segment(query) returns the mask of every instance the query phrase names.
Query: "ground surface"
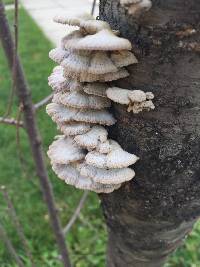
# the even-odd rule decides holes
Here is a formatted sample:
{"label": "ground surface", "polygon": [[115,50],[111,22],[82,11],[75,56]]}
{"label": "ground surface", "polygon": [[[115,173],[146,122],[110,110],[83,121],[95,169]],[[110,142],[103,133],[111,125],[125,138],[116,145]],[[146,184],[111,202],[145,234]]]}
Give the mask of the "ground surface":
{"label": "ground surface", "polygon": [[[21,154],[25,163],[23,168],[20,166],[18,150],[16,144],[16,132],[14,127],[8,126],[0,125],[0,169],[0,185],[5,185],[12,199],[17,210],[18,215],[24,227],[25,232],[38,267],[60,267],[62,266],[57,259],[58,255],[45,206],[42,200],[38,182],[32,162],[25,132],[20,131],[21,139]],[[106,241],[106,234],[105,227],[99,205],[99,201],[95,194],[90,194],[80,218],[73,227],[67,239],[70,249],[71,256],[76,267],[103,267]],[[28,80],[30,84],[34,102],[38,101],[50,93],[50,89],[47,85],[47,78],[54,64],[48,58],[48,52],[52,46],[35,24],[23,10],[20,13],[20,53]],[[200,261],[200,225],[198,225],[192,233],[183,247],[178,250],[170,260],[166,267],[200,267]],[[57,203],[60,213],[63,225],[65,225],[71,216],[82,194],[83,193],[64,184],[54,176],[51,170],[50,175],[52,181]],[[24,250],[8,215],[5,203],[0,195],[0,221],[6,229],[19,255],[25,262],[25,266],[29,267],[30,265],[26,258]],[[10,78],[5,59],[0,48],[0,115],[4,113],[9,92],[11,85]],[[49,144],[51,143],[56,132],[55,126],[45,112],[44,108],[38,112],[37,117],[46,151]],[[0,267],[14,267],[16,266],[1,241],[0,244]],[[17,102],[15,102],[13,113],[16,113]],[[11,22],[12,20],[12,11],[9,11],[9,16]],[[50,170],[49,163],[47,159],[48,166]]]}

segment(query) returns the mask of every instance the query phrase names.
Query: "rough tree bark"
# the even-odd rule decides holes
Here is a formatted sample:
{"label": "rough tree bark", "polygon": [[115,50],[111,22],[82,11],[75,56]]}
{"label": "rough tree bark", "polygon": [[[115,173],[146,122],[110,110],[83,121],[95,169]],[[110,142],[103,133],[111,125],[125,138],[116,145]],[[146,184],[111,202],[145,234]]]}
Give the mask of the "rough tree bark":
{"label": "rough tree bark", "polygon": [[[135,53],[139,61],[139,65],[128,68],[131,74],[128,79],[120,81],[116,84],[124,88],[152,91],[155,95],[156,110],[135,115],[126,112],[126,108],[118,104],[113,105],[113,110],[118,122],[110,131],[110,137],[116,139],[128,152],[133,152],[141,158],[135,166],[136,176],[132,182],[126,184],[119,190],[111,194],[101,196],[102,204],[109,232],[109,238],[107,264],[110,267],[159,267],[163,265],[168,255],[178,247],[184,237],[190,230],[200,214],[200,74],[200,38],[199,34],[200,28],[200,0],[153,0],[153,8],[138,19],[131,18],[119,4],[119,0],[100,0],[100,18],[109,22],[114,29],[119,29],[122,36],[129,38],[133,44]],[[190,36],[188,28],[196,29]]]}

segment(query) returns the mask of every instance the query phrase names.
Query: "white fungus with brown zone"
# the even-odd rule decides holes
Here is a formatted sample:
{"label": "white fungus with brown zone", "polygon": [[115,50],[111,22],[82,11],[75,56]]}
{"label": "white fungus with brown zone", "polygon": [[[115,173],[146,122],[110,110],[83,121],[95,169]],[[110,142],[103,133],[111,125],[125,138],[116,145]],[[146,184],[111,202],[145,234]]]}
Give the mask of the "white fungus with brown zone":
{"label": "white fungus with brown zone", "polygon": [[[80,189],[93,191],[99,193],[110,193],[120,188],[123,183],[132,180],[136,173],[129,166],[135,164],[139,158],[136,155],[125,152],[117,142],[108,138],[108,133],[104,126],[110,126],[116,123],[116,120],[108,109],[111,104],[111,100],[124,104],[129,104],[129,110],[134,102],[132,93],[127,95],[126,89],[123,97],[124,101],[108,97],[108,93],[111,89],[110,82],[122,78],[127,77],[129,74],[125,67],[132,64],[137,64],[138,62],[135,56],[131,51],[132,47],[130,42],[127,39],[121,38],[111,29],[108,23],[95,19],[89,15],[86,14],[73,17],[65,16],[57,16],[54,20],[55,22],[79,27],[79,29],[72,32],[61,40],[60,46],[50,51],[49,55],[59,66],[55,67],[49,78],[49,85],[53,88],[54,95],[51,103],[47,105],[47,112],[52,119],[57,125],[58,130],[62,133],[53,143],[49,148],[48,154],[54,171],[58,177],[67,183]],[[147,95],[152,98],[152,94],[143,92],[144,99],[142,99],[142,103],[148,99]],[[119,89],[112,89],[118,91]]]}

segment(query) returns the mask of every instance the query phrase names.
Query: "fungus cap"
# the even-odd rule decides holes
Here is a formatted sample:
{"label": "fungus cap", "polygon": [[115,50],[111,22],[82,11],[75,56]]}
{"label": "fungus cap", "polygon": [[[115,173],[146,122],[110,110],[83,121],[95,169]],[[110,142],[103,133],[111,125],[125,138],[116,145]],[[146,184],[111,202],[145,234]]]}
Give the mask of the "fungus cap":
{"label": "fungus cap", "polygon": [[49,57],[54,61],[59,64],[67,57],[69,56],[69,51],[67,50],[65,50],[59,47],[52,49],[49,53]]}
{"label": "fungus cap", "polygon": [[95,126],[91,128],[91,130],[86,133],[81,135],[77,135],[74,139],[76,142],[76,143],[82,147],[86,148],[89,150],[94,149],[100,144],[98,143],[103,143],[107,141],[108,132],[107,131],[104,127],[100,126]]}
{"label": "fungus cap", "polygon": [[111,54],[111,59],[115,65],[116,66],[121,68],[122,67],[127,66],[129,65],[138,63],[138,61],[134,54],[132,52],[124,50],[120,51],[113,51]]}
{"label": "fungus cap", "polygon": [[102,154],[96,151],[92,151],[87,154],[85,158],[87,164],[90,165],[94,166],[94,167],[106,169],[106,168],[113,169],[125,168],[131,165],[136,163],[136,162],[139,158],[133,154],[131,154],[125,151],[115,142],[114,145],[111,145],[111,151],[107,154]]}
{"label": "fungus cap", "polygon": [[97,110],[110,107],[111,105],[111,103],[109,99],[103,98],[98,96],[94,96],[88,95],[83,92],[84,93],[76,92],[67,92],[63,94],[61,93],[54,94],[54,96],[52,102],[74,108],[81,109],[88,109],[86,110],[93,109],[97,109]]}
{"label": "fungus cap", "polygon": [[112,72],[117,72],[118,70],[118,69],[114,64],[110,58],[109,58],[107,53],[106,52],[98,51],[97,52],[93,52],[93,54],[90,61],[90,65],[87,71],[92,74],[98,75],[100,74],[104,74]]}
{"label": "fungus cap", "polygon": [[132,47],[130,42],[126,39],[118,37],[110,30],[106,29],[104,29],[92,35],[88,35],[83,37],[75,38],[66,41],[65,46],[66,49],[83,50],[92,50],[90,51],[97,50],[109,51],[118,50],[131,50]]}
{"label": "fungus cap", "polygon": [[128,93],[128,97],[131,101],[133,103],[138,102],[140,103],[146,101],[146,93],[140,90],[132,90],[134,91],[129,91]]}
{"label": "fungus cap", "polygon": [[119,87],[111,87],[106,90],[107,97],[113,101],[120,104],[127,105],[130,103],[130,100],[128,96],[129,92],[131,92],[130,90],[118,88]]}
{"label": "fungus cap", "polygon": [[85,85],[84,85],[83,89],[85,93],[97,96],[106,97],[107,97],[106,92],[107,88],[108,90],[108,85],[106,83],[102,83],[92,82],[94,83],[89,83]]}
{"label": "fungus cap", "polygon": [[94,20],[93,16],[89,14],[85,13],[84,14],[80,14],[71,16],[67,15],[59,15],[55,16],[53,20],[55,20],[53,21],[59,23],[63,24],[67,24],[71,26],[80,26],[81,22],[83,22],[89,20]]}
{"label": "fungus cap", "polygon": [[85,134],[87,132],[91,129],[90,124],[74,122],[71,122],[67,123],[58,123],[57,125],[59,130],[66,136],[73,136],[81,134]]}
{"label": "fungus cap", "polygon": [[85,151],[77,145],[77,144],[73,139],[68,137],[69,138],[63,137],[61,136],[60,138],[55,141],[51,144],[47,153],[52,163],[66,164],[80,160],[84,159],[85,157]]}
{"label": "fungus cap", "polygon": [[128,13],[135,16],[139,16],[144,12],[148,11],[152,6],[152,2],[149,0],[144,0],[140,1],[141,2],[135,4],[131,4],[128,9]]}
{"label": "fungus cap", "polygon": [[52,119],[54,121],[57,123],[68,122],[74,121],[81,122],[98,124],[105,125],[109,126],[115,124],[116,120],[114,118],[112,114],[105,110],[85,110],[85,111],[67,107],[59,104],[53,103],[49,103],[51,104],[48,104],[46,109],[48,114]]}
{"label": "fungus cap", "polygon": [[110,29],[110,25],[106,22],[105,21],[97,20],[91,19],[93,20],[81,21],[80,26],[82,28],[87,32],[90,34],[95,34],[95,33],[100,31],[104,29]]}
{"label": "fungus cap", "polygon": [[98,81],[103,82],[107,82],[120,79],[129,76],[129,75],[128,71],[124,68],[120,68],[117,72],[112,72],[104,74],[99,75],[95,75],[90,73],[84,72],[86,73],[77,73],[67,70],[69,69],[64,69],[64,77],[77,80],[77,81],[82,82],[94,82]]}
{"label": "fungus cap", "polygon": [[80,171],[81,175],[85,176],[90,178],[96,182],[104,184],[118,184],[123,183],[130,180],[134,178],[135,174],[135,173],[132,169],[128,168],[116,169],[103,169],[88,165],[84,164],[83,164]]}
{"label": "fungus cap", "polygon": [[77,189],[88,190],[93,191],[97,193],[110,193],[117,189],[121,186],[120,184],[116,185],[107,184],[109,185],[94,182],[93,180],[88,177],[82,176],[77,168],[77,167],[78,166],[74,165],[53,164],[53,167],[52,167],[54,171],[58,177],[66,182],[66,183],[76,187]]}
{"label": "fungus cap", "polygon": [[81,83],[77,81],[72,79],[68,79],[64,78],[63,73],[63,68],[60,66],[58,66],[54,68],[52,73],[49,77],[48,79],[49,83],[49,86],[51,86],[55,92],[59,92],[74,91],[83,91],[82,85]]}

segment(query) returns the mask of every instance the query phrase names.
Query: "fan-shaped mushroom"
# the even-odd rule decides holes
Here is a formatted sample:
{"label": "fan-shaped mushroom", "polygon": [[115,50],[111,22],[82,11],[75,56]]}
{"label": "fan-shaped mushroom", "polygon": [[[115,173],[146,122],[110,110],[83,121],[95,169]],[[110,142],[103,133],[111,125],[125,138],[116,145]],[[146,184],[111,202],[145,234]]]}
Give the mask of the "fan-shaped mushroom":
{"label": "fan-shaped mushroom", "polygon": [[123,183],[130,180],[134,178],[135,174],[135,173],[132,169],[128,168],[114,169],[105,169],[99,168],[89,165],[83,164],[80,171],[81,175],[88,177],[97,182],[105,184],[118,184]]}
{"label": "fan-shaped mushroom", "polygon": [[48,151],[48,155],[52,163],[67,164],[80,160],[84,159],[86,154],[84,150],[78,146],[76,142],[71,138],[67,137],[69,138],[63,137],[61,136],[58,140],[54,141],[51,146],[50,146]]}

